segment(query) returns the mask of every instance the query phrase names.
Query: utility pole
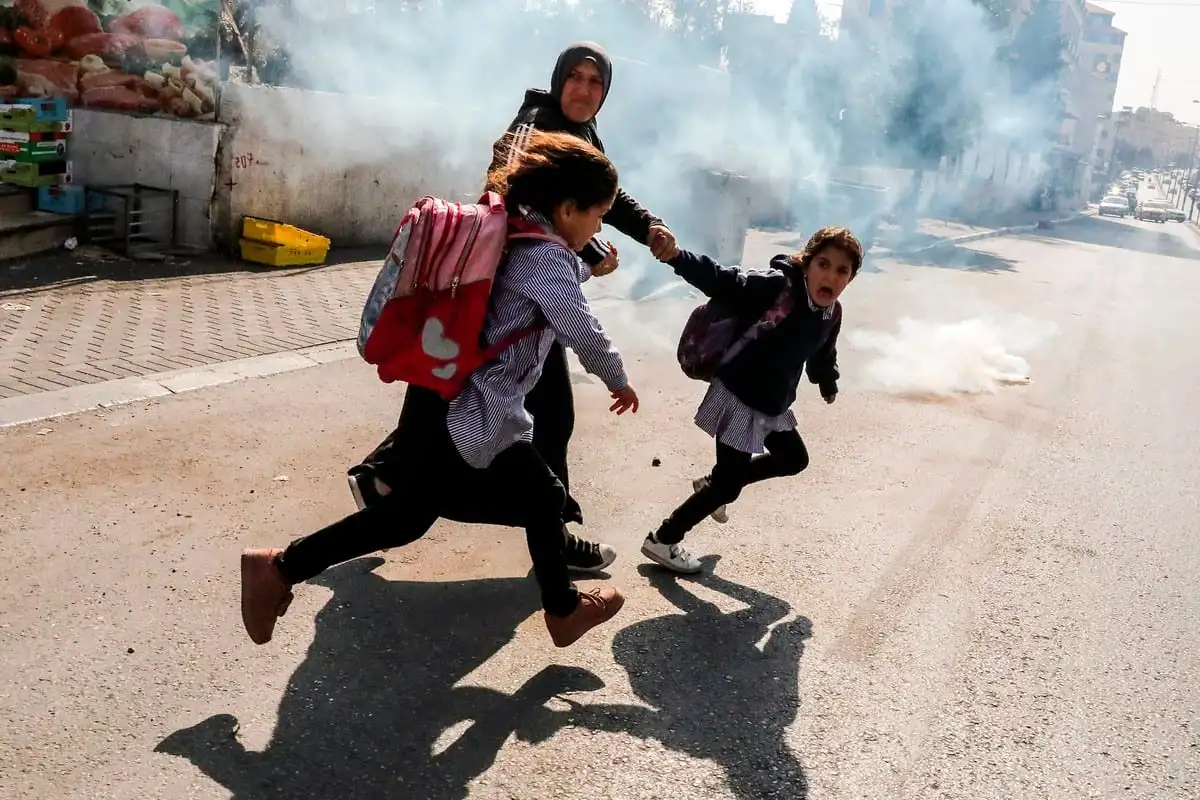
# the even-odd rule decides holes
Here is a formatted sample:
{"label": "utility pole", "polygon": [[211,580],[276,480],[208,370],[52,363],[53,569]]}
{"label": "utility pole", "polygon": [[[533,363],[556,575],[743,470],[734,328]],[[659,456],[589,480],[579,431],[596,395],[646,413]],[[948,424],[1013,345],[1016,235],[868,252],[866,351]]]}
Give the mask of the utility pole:
{"label": "utility pole", "polygon": [[[1195,133],[1187,167],[1182,180],[1178,182],[1179,187],[1178,192],[1178,207],[1181,211],[1184,206],[1184,200],[1188,196],[1192,173],[1195,166],[1197,147],[1200,146],[1200,125],[1194,126]],[[1193,202],[1192,207],[1194,208],[1195,202],[1193,197]]]}
{"label": "utility pole", "polygon": [[[1189,195],[1192,201],[1187,213],[1189,221],[1193,216],[1197,208],[1196,193],[1200,191],[1200,180],[1193,182],[1193,172],[1195,168],[1197,151],[1200,147],[1200,125],[1196,125],[1196,132],[1190,157],[1188,169],[1182,182],[1180,208],[1183,209],[1182,196]],[[1192,104],[1200,104],[1200,99],[1195,99]]]}

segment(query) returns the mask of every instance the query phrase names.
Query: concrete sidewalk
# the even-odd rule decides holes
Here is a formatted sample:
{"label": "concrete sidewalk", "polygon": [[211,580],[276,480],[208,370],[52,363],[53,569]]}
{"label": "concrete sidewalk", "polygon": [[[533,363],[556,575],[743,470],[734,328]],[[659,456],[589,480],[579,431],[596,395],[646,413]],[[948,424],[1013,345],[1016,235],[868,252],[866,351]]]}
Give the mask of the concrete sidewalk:
{"label": "concrete sidewalk", "polygon": [[120,281],[97,280],[0,294],[0,400],[173,371],[298,350],[354,338],[363,301],[379,267],[378,260],[323,267],[253,272],[246,270],[216,274]]}

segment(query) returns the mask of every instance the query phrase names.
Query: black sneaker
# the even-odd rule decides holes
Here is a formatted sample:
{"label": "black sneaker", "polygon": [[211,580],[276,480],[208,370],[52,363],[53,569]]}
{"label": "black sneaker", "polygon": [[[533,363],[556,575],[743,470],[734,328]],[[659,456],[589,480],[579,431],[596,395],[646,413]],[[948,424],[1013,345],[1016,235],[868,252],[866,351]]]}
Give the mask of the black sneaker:
{"label": "black sneaker", "polygon": [[386,493],[380,491],[381,482],[376,479],[370,470],[361,469],[348,474],[348,484],[358,510],[362,510],[370,506],[376,505]]}
{"label": "black sneaker", "polygon": [[562,513],[562,520],[564,524],[575,523],[580,525],[584,525],[581,507],[575,499],[568,493]]}
{"label": "black sneaker", "polygon": [[567,532],[566,537],[566,558],[568,567],[571,571],[593,574],[602,572],[616,560],[616,550],[609,545],[582,539]]}

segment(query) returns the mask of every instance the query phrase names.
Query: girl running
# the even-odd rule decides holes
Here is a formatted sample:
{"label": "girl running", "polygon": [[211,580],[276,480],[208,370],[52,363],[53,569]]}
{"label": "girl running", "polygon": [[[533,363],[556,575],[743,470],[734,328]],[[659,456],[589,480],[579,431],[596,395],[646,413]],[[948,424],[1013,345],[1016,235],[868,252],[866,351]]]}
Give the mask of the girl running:
{"label": "girl running", "polygon": [[543,601],[545,623],[556,646],[566,647],[620,611],[624,597],[612,586],[581,593],[573,586],[568,576],[562,515],[566,494],[563,484],[532,445],[534,422],[524,405],[525,397],[537,382],[551,346],[556,339],[574,349],[586,370],[603,380],[615,400],[610,409],[618,414],[638,409],[638,396],[628,382],[621,357],[590,309],[580,285],[590,274],[576,254],[596,234],[617,193],[617,172],[609,160],[594,146],[566,134],[534,133],[514,163],[491,173],[488,187],[503,196],[516,225],[534,224],[564,241],[515,240],[494,285],[483,335],[491,343],[532,325],[546,326],[522,339],[473,373],[461,394],[447,403],[432,391],[408,386],[396,444],[407,453],[405,473],[386,496],[349,517],[279,549],[247,550],[241,557],[243,622],[253,642],[269,642],[276,622],[292,601],[292,586],[312,578],[331,566],[379,550],[403,546],[423,536],[438,518],[523,527]]}
{"label": "girl running", "polygon": [[858,272],[864,255],[859,241],[845,228],[824,228],[813,234],[802,253],[776,256],[767,272],[749,272],[719,265],[710,258],[683,251],[668,262],[681,277],[736,314],[744,331],[777,307],[785,290],[795,299],[784,317],[719,366],[694,420],[698,426],[716,439],[716,463],[710,475],[693,482],[694,492],[643,542],[642,553],[653,561],[678,573],[700,572],[701,562],[681,545],[684,535],[707,516],[726,522],[725,508],[751,483],[798,474],[806,468],[810,460],[791,409],[805,365],[811,382],[818,385],[826,403],[833,403],[838,392],[836,344],[843,316],[838,298]]}

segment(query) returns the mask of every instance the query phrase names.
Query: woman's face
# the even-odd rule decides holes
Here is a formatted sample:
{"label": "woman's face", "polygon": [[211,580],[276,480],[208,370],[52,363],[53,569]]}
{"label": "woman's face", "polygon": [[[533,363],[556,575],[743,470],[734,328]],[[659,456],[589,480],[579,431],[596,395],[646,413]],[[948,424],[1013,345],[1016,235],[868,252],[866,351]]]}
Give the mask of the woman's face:
{"label": "woman's face", "polygon": [[604,215],[612,208],[612,199],[587,208],[579,208],[574,201],[566,201],[555,209],[553,222],[556,232],[565,239],[573,251],[580,251],[587,245],[588,241],[600,231]]}
{"label": "woman's face", "polygon": [[598,112],[604,95],[604,82],[600,71],[595,62],[589,59],[584,59],[572,69],[564,82],[560,100],[562,111],[568,119],[577,124],[583,124],[594,118]]}

